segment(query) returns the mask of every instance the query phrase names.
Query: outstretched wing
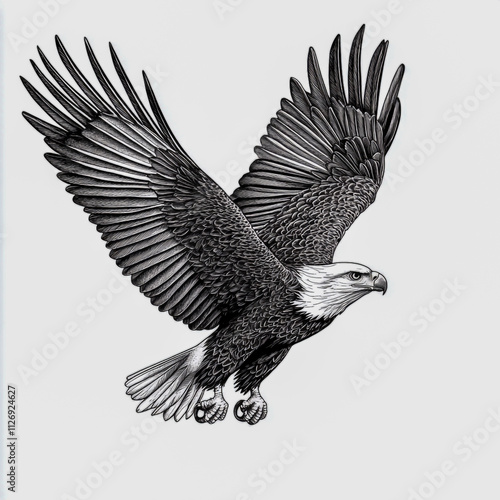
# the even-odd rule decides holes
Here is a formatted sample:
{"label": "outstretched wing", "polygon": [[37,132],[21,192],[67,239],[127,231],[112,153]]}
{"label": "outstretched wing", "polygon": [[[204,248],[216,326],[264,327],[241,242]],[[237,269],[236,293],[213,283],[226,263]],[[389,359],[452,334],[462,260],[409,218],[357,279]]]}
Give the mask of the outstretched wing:
{"label": "outstretched wing", "polygon": [[291,79],[291,100],[283,99],[276,118],[272,119],[260,147],[255,148],[258,158],[250,167],[250,171],[240,179],[240,187],[233,193],[233,198],[270,250],[283,262],[291,265],[331,263],[335,249],[345,232],[359,215],[374,201],[384,174],[384,158],[391,145],[398,127],[401,111],[398,94],[404,71],[403,64],[397,69],[379,114],[378,105],[383,68],[388,42],[382,41],[375,51],[370,63],[363,94],[361,70],[361,49],[364,26],[353,40],[348,67],[348,99],[344,89],[340,49],[340,36],[336,37],[330,52],[329,92],[325,86],[314,50],[310,49],[308,63],[309,91],[305,90],[297,80]]}
{"label": "outstretched wing", "polygon": [[161,111],[145,73],[144,78],[146,90],[153,117],[140,100],[111,46],[111,55],[116,71],[128,97],[130,105],[122,98],[102,69],[87,41],[86,46],[92,68],[105,93],[105,98],[91,84],[72,60],[60,40],[56,37],[56,45],[62,61],[76,85],[68,82],[52,65],[40,50],[40,57],[51,79],[32,61],[35,72],[60,106],[54,105],[27,81],[22,79],[30,95],[56,124],[49,123],[28,113],[23,113],[30,124],[45,136],[45,142],[56,152],[45,154],[47,160],[60,171],[57,176],[66,183],[75,203],[83,206],[110,249],[110,255],[155,306],[195,329],[212,329],[256,296],[259,286],[287,277],[289,273],[264,245],[240,210],[214,181],[196,166],[175,139]]}

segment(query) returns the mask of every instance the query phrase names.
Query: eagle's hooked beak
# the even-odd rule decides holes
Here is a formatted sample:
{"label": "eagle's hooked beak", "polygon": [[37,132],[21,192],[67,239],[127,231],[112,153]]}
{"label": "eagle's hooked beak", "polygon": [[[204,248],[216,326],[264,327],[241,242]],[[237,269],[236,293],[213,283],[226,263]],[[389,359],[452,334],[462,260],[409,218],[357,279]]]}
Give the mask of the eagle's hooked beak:
{"label": "eagle's hooked beak", "polygon": [[376,291],[380,291],[384,294],[386,293],[388,284],[386,279],[385,276],[380,273],[376,272],[374,272],[372,276],[373,282],[373,290]]}

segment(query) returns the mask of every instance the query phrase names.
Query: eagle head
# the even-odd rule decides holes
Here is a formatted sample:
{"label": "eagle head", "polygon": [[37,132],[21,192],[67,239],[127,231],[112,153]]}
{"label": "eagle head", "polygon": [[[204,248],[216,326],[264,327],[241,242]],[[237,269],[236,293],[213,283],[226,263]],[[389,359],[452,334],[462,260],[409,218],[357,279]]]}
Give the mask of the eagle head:
{"label": "eagle head", "polygon": [[297,298],[294,303],[308,318],[316,320],[329,320],[342,313],[347,307],[372,291],[378,291],[385,293],[387,289],[387,280],[381,273],[374,271],[363,265],[355,263],[340,262],[327,265],[307,265],[299,268],[297,275],[300,286]]}

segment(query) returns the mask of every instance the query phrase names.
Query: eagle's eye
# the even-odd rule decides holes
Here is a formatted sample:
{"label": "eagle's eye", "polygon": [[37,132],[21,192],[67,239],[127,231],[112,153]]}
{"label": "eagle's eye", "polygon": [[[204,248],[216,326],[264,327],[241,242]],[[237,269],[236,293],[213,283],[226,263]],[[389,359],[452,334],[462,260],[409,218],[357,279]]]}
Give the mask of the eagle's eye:
{"label": "eagle's eye", "polygon": [[356,281],[360,280],[362,276],[361,273],[357,272],[353,272],[349,273],[349,279]]}

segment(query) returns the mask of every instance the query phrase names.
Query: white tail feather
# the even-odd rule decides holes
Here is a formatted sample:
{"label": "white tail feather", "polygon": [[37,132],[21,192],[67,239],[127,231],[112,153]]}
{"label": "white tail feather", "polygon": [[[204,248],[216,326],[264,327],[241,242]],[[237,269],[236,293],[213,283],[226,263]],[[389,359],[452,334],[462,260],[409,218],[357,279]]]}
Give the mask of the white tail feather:
{"label": "white tail feather", "polygon": [[127,393],[135,400],[141,401],[137,408],[137,412],[152,411],[153,416],[162,413],[165,420],[174,417],[177,422],[184,416],[189,419],[193,414],[196,405],[204,395],[204,388],[196,380],[196,374],[201,365],[204,355],[204,341],[194,347],[136,372],[128,376],[126,381]]}

